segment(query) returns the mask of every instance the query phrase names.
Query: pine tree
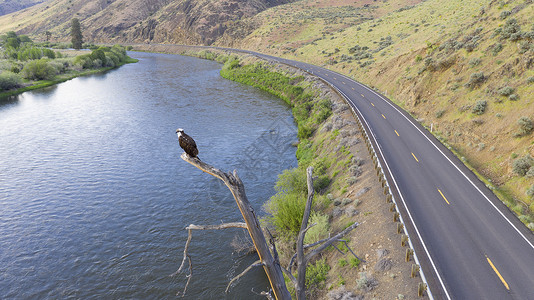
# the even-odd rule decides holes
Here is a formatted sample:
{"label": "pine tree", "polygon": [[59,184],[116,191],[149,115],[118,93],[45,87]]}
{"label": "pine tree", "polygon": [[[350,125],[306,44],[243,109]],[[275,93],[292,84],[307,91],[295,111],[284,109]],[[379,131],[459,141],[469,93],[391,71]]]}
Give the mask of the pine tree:
{"label": "pine tree", "polygon": [[71,35],[72,47],[77,50],[81,49],[82,47],[83,41],[83,37],[81,32],[81,28],[79,20],[77,18],[73,18],[71,22]]}

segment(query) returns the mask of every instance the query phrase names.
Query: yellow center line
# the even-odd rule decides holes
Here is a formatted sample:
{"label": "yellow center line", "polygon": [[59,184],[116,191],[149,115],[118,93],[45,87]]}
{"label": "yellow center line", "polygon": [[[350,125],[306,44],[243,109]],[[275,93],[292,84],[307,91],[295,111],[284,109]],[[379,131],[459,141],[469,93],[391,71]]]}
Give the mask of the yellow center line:
{"label": "yellow center line", "polygon": [[441,190],[439,188],[437,189],[438,191],[446,202],[447,202],[448,205],[450,205],[449,201],[447,199],[443,194]]}
{"label": "yellow center line", "polygon": [[362,94],[361,95],[362,97],[366,97]]}
{"label": "yellow center line", "polygon": [[355,90],[353,87],[352,90]]}
{"label": "yellow center line", "polygon": [[375,106],[374,103],[371,103],[372,106]]}
{"label": "yellow center line", "polygon": [[395,130],[394,130],[397,136],[400,136],[398,132]]}
{"label": "yellow center line", "polygon": [[418,163],[419,161],[413,152],[411,153],[414,158]]}
{"label": "yellow center line", "polygon": [[497,269],[493,263],[492,262],[487,255],[485,255],[487,259],[488,262],[492,268],[495,273],[497,274],[501,281],[503,283],[507,290],[510,290],[509,286]]}
{"label": "yellow center line", "polygon": [[382,114],[382,116],[385,120],[387,118]]}
{"label": "yellow center line", "polygon": [[347,83],[343,82],[341,82],[345,85]]}

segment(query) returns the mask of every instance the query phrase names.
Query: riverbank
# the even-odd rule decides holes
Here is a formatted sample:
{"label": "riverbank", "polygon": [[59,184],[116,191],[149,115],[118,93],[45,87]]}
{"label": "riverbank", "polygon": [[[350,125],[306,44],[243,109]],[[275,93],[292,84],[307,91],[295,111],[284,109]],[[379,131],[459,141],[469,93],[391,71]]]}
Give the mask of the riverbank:
{"label": "riverbank", "polygon": [[[400,237],[397,233],[373,166],[371,158],[363,141],[363,137],[349,108],[341,98],[323,82],[299,70],[251,56],[204,48],[168,45],[142,45],[134,50],[170,53],[195,56],[226,63],[220,73],[223,77],[257,87],[277,95],[291,106],[298,129],[299,142],[297,153],[299,168],[285,171],[277,185],[287,189],[288,185],[283,178],[293,178],[297,181],[302,180],[303,170],[310,165],[314,166],[318,183],[317,189],[320,194],[314,202],[315,225],[313,236],[320,238],[330,233],[336,233],[355,221],[361,224],[346,237],[350,247],[363,261],[356,260],[349,254],[342,255],[334,249],[324,252],[321,259],[312,264],[313,272],[309,272],[313,277],[309,286],[310,296],[316,299],[335,299],[340,295],[357,295],[382,299],[417,298],[417,288],[420,278],[410,278],[411,263],[404,262],[405,249],[400,246]],[[293,251],[293,235],[283,232],[273,224],[271,219],[266,222],[267,226],[274,227],[278,234],[277,241],[282,264],[286,264]],[[273,202],[279,201],[280,197],[274,196],[266,206],[266,210],[276,214],[276,206]]]}
{"label": "riverbank", "polygon": [[64,74],[56,76],[56,78],[52,80],[45,80],[34,82],[32,85],[23,87],[16,89],[3,92],[0,93],[0,98],[4,98],[17,95],[29,91],[39,89],[55,85],[78,77],[91,75],[103,73],[120,67],[126,64],[130,63],[134,63],[138,62],[138,60],[130,58],[130,60],[118,66],[114,67],[109,67],[101,68],[93,70],[89,70],[73,73],[75,74]]}
{"label": "riverbank", "polygon": [[[27,91],[48,87],[78,77],[101,73],[117,68],[129,63],[134,63],[138,61],[126,55],[126,50],[121,46],[117,45],[112,47],[102,47],[93,51],[61,50],[51,57],[60,57],[55,59],[45,58],[20,62],[18,61],[8,61],[4,64],[11,67],[11,71],[4,70],[11,77],[9,86],[16,87],[0,92],[0,98],[3,98],[20,94]],[[25,73],[26,78],[23,83],[20,74]],[[25,65],[33,64],[31,68]]]}

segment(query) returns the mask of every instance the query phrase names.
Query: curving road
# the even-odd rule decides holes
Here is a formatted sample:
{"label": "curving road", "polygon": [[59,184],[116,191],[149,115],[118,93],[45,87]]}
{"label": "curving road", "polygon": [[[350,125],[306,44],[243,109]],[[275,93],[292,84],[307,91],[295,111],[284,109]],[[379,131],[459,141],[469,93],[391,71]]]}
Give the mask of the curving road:
{"label": "curving road", "polygon": [[247,51],[244,51],[262,58],[273,60],[300,68],[323,79],[343,94],[356,113],[360,116],[374,143],[389,183],[393,186],[393,193],[425,275],[433,298],[440,299],[534,299],[534,236],[469,169],[435,138],[410,116],[388,99],[362,84],[338,73],[312,65]]}

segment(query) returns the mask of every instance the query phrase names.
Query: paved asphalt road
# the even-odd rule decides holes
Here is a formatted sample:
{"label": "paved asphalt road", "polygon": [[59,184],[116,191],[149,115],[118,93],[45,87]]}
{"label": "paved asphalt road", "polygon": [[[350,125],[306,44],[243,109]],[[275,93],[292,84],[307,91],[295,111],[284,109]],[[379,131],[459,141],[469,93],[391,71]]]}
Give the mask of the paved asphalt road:
{"label": "paved asphalt road", "polygon": [[251,52],[256,55],[298,67],[323,79],[338,89],[365,121],[373,136],[383,157],[383,165],[390,184],[398,189],[394,194],[428,283],[434,299],[534,299],[534,235],[496,198],[492,192],[447,149],[411,117],[396,106],[389,100],[363,85],[340,74],[312,65]]}

